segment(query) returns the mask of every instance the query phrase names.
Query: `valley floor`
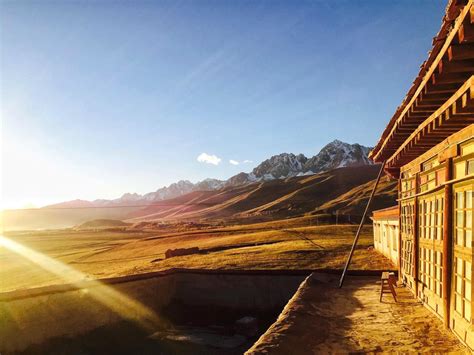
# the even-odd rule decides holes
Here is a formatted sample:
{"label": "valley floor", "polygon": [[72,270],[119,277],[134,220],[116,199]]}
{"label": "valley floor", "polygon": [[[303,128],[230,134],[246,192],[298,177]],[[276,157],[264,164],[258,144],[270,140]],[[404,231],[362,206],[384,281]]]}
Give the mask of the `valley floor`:
{"label": "valley floor", "polygon": [[[260,270],[267,269],[307,269],[342,268],[349,250],[357,227],[353,225],[337,225],[314,226],[301,219],[222,227],[188,228],[178,225],[156,230],[134,231],[123,229],[87,231],[81,230],[56,230],[6,233],[9,243],[0,248],[0,292],[60,283],[80,281],[85,279],[118,276],[175,268]],[[363,231],[350,268],[361,270],[394,268],[385,258],[371,248],[373,243],[372,228],[368,225]],[[164,253],[169,249],[198,247],[200,253],[166,259]]]}

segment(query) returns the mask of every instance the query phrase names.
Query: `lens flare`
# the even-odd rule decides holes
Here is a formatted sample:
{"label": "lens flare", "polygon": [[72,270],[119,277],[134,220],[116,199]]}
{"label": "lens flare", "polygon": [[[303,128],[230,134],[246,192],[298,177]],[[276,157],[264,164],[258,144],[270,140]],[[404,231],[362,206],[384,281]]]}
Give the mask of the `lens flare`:
{"label": "lens flare", "polygon": [[141,303],[129,297],[109,286],[96,280],[89,280],[87,275],[65,264],[14,241],[4,236],[0,235],[0,246],[5,248],[19,256],[24,258],[40,267],[40,268],[57,276],[65,282],[85,291],[92,298],[123,318],[135,322],[147,331],[153,331],[159,328],[163,327],[164,323],[156,314],[155,312]]}

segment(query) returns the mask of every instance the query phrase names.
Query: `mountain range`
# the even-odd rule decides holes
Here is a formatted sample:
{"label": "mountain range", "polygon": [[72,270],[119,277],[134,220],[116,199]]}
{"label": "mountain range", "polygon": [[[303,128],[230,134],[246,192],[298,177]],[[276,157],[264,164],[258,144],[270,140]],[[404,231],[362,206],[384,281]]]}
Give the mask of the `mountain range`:
{"label": "mountain range", "polygon": [[228,187],[234,187],[264,181],[270,181],[278,179],[285,179],[297,176],[308,176],[338,168],[356,166],[371,165],[372,163],[368,158],[368,154],[371,148],[356,144],[350,144],[338,140],[334,140],[322,148],[318,154],[308,159],[304,154],[282,153],[271,157],[262,162],[249,173],[242,172],[225,180],[221,180],[209,178],[199,182],[193,183],[187,180],[181,180],[166,187],[159,188],[158,190],[141,195],[136,193],[126,193],[119,198],[110,200],[100,199],[92,201],[78,200],[69,201],[47,206],[45,208],[75,207],[133,206],[139,204],[146,204],[171,199],[197,191],[213,191]]}
{"label": "mountain range", "polygon": [[[246,223],[304,216],[313,216],[318,219],[333,218],[337,215],[347,222],[359,220],[371,191],[379,167],[372,164],[367,157],[369,149],[358,144],[349,144],[338,141],[334,141],[326,145],[315,157],[308,158],[301,154],[297,155],[289,153],[276,155],[262,162],[249,173],[242,172],[226,180],[207,179],[195,184],[185,180],[143,195],[128,193],[117,199],[88,201],[76,200],[30,210],[4,210],[0,215],[0,221],[5,230],[50,229],[71,227],[91,220],[102,219],[113,219],[125,221],[129,223],[160,223],[168,221],[223,223]],[[379,186],[370,210],[396,205],[396,182],[384,177]]]}

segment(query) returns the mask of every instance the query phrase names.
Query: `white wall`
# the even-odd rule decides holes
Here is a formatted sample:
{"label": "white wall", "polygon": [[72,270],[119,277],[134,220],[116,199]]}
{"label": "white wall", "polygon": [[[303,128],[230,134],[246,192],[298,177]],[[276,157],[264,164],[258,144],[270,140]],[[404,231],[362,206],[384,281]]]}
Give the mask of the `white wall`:
{"label": "white wall", "polygon": [[398,267],[398,252],[399,248],[398,241],[399,229],[398,220],[379,219],[373,220],[374,240],[374,247],[385,256],[391,260]]}

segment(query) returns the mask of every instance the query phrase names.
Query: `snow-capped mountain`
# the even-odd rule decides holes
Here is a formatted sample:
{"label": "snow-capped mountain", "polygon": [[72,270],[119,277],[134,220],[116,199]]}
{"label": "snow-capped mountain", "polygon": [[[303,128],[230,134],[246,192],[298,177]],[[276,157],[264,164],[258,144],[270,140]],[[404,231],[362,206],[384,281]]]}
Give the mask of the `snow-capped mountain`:
{"label": "snow-capped mountain", "polygon": [[373,164],[368,158],[368,154],[371,148],[366,147],[358,144],[350,144],[342,142],[338,140],[335,140],[323,147],[319,153],[313,157],[307,160],[304,166],[304,172],[312,171],[314,173],[331,170],[336,168],[352,166],[369,165]]}
{"label": "snow-capped mountain", "polygon": [[200,190],[201,191],[217,190],[225,186],[225,181],[220,180],[216,179],[208,178],[204,180],[195,184],[193,188],[194,191]]}
{"label": "snow-capped mountain", "polygon": [[276,179],[295,176],[299,173],[303,171],[303,168],[308,159],[302,154],[297,155],[290,153],[281,153],[283,154],[276,155],[264,161],[259,165],[253,169],[252,173],[257,179],[262,178],[265,180],[272,179]]}
{"label": "snow-capped mountain", "polygon": [[207,191],[218,190],[224,186],[225,182],[217,179],[211,179],[209,178],[195,184],[187,180],[181,180],[166,187],[161,188],[153,192],[142,195],[135,193],[126,193],[117,199],[109,200],[96,200],[91,203],[102,206],[119,205],[129,205],[135,202],[142,202],[149,203],[155,201],[160,201],[181,196],[194,191]]}
{"label": "snow-capped mountain", "polygon": [[338,140],[335,140],[321,149],[318,154],[309,159],[302,154],[297,155],[289,153],[284,153],[273,156],[260,164],[250,173],[240,173],[232,177],[226,181],[225,186],[233,186],[260,181],[267,181],[277,179],[282,179],[290,177],[310,175],[342,167],[368,165],[374,164],[368,158],[368,154],[371,148],[356,144],[345,143]]}
{"label": "snow-capped mountain", "polygon": [[187,180],[181,180],[166,187],[161,188],[153,192],[148,193],[143,195],[143,199],[147,201],[158,201],[176,197],[192,192],[195,185]]}
{"label": "snow-capped mountain", "polygon": [[224,181],[210,178],[194,183],[187,180],[182,180],[152,192],[142,195],[135,193],[126,193],[119,198],[111,200],[96,200],[91,202],[79,200],[65,202],[53,206],[73,206],[77,204],[81,206],[100,206],[121,205],[128,206],[140,203],[150,203],[177,197],[196,191],[210,191],[232,186],[238,186],[261,181],[267,181],[292,177],[310,175],[342,167],[366,165],[374,164],[367,158],[370,148],[356,144],[350,144],[335,140],[321,149],[319,153],[311,158],[308,158],[302,154],[283,153],[269,158],[261,163],[249,173],[242,172]]}

